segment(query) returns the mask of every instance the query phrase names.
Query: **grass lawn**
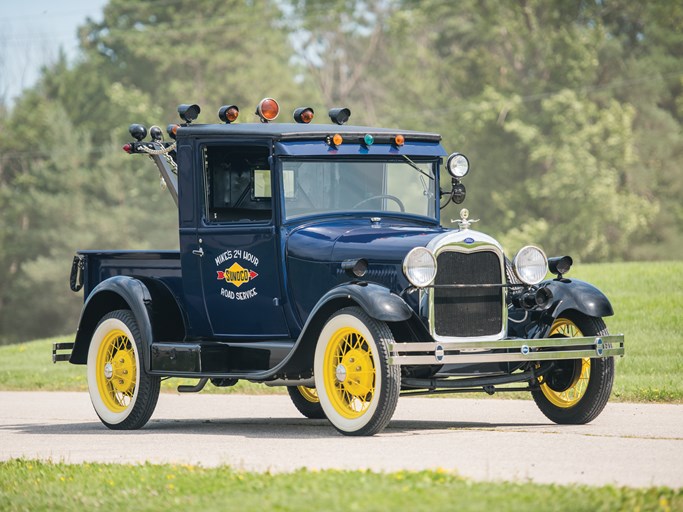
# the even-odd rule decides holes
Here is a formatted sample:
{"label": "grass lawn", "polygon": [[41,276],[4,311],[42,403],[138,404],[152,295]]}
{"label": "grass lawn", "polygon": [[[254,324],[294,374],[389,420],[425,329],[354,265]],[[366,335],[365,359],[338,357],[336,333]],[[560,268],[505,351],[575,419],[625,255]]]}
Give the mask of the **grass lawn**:
{"label": "grass lawn", "polygon": [[[683,262],[656,262],[652,263],[633,263],[578,265],[567,275],[596,284],[610,299],[615,309],[615,316],[606,319],[610,332],[626,334],[626,357],[617,360],[617,375],[612,400],[631,401],[683,402]],[[51,361],[51,342],[66,341],[73,337],[65,336],[57,339],[43,340],[0,347],[0,390],[85,390],[87,385],[85,367],[61,363],[54,366]],[[205,391],[214,392],[270,393],[283,392],[281,388],[271,388],[241,381],[235,387],[217,388],[208,384]],[[197,381],[170,379],[162,384],[164,390],[171,390],[181,383],[193,383]],[[525,393],[512,395],[516,397],[527,397]],[[504,393],[496,396],[506,397],[510,395]]]}
{"label": "grass lawn", "polygon": [[683,491],[663,488],[639,489],[604,487],[542,485],[527,483],[476,483],[439,470],[416,472],[376,473],[364,471],[300,471],[282,474],[241,472],[227,467],[209,468],[147,464],[138,466],[94,464],[69,465],[23,460],[0,462],[0,510],[36,510],[65,511],[102,509],[127,511],[133,503],[135,510],[260,511],[342,511],[409,510],[413,512],[443,510],[476,511],[526,511],[530,510],[577,511],[664,511],[683,510]]}
{"label": "grass lawn", "polygon": [[683,402],[683,262],[666,262],[581,265],[568,275],[593,283],[610,298],[616,315],[606,318],[608,329],[614,333],[624,333],[626,337],[626,356],[617,360],[617,374],[613,398],[626,400]]}

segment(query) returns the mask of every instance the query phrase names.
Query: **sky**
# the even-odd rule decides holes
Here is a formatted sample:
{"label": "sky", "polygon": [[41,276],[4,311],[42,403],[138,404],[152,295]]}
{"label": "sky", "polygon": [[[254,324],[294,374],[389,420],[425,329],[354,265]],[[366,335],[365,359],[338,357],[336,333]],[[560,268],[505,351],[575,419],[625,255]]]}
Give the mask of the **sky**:
{"label": "sky", "polygon": [[77,27],[85,22],[88,17],[99,21],[102,16],[102,10],[108,0],[0,0],[0,99],[10,106],[23,89],[34,85],[39,76],[41,67],[55,61],[61,47],[71,62],[78,57]]}

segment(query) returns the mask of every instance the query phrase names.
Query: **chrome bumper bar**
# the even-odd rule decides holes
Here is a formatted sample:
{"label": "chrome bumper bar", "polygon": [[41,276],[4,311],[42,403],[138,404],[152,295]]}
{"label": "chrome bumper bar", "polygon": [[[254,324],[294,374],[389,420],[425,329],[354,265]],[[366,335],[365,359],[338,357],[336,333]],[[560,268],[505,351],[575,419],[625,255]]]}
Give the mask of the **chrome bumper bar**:
{"label": "chrome bumper bar", "polygon": [[612,335],[580,337],[571,338],[511,339],[484,342],[472,341],[393,343],[389,344],[389,363],[395,365],[428,365],[470,363],[486,363],[574,359],[624,356],[624,334]]}
{"label": "chrome bumper bar", "polygon": [[[52,359],[53,363],[61,361],[69,361],[71,356],[71,352],[75,344],[74,342],[61,342],[59,343],[53,343],[52,352]],[[68,349],[69,353],[59,353],[59,351],[63,351]]]}

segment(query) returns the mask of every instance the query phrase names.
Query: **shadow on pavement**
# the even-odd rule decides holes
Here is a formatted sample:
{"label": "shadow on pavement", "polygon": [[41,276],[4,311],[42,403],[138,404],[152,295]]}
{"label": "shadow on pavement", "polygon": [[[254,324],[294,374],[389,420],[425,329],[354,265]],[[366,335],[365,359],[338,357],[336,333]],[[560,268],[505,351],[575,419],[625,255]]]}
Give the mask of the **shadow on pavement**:
{"label": "shadow on pavement", "polygon": [[[162,433],[195,435],[236,436],[249,438],[278,439],[303,439],[336,437],[343,438],[326,420],[316,420],[292,418],[249,418],[221,419],[153,419],[142,429],[130,431],[120,430],[110,430],[98,421],[74,423],[34,424],[1,425],[0,431],[13,431],[30,435],[65,435],[144,436]],[[385,430],[375,437],[414,435],[439,431],[451,433],[455,431],[482,430],[503,431],[508,428],[529,427],[548,427],[546,423],[508,423],[402,420],[393,420]]]}

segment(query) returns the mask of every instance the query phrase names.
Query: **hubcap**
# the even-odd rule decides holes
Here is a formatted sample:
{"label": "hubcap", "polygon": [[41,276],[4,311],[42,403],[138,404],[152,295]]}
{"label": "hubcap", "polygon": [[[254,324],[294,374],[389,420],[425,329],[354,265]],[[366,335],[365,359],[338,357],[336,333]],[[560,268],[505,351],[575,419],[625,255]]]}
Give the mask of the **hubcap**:
{"label": "hubcap", "polygon": [[343,364],[339,364],[336,369],[335,374],[336,377],[339,382],[343,382],[346,380],[347,374],[346,368],[345,368]]}
{"label": "hubcap", "polygon": [[352,419],[360,417],[369,408],[375,391],[376,379],[376,371],[370,345],[361,333],[355,329],[346,327],[338,330],[333,334],[326,348],[324,359],[323,375],[327,395],[336,412],[345,418]]}
{"label": "hubcap", "polygon": [[111,379],[113,375],[113,365],[109,362],[107,362],[104,367],[104,375],[106,379]]}

